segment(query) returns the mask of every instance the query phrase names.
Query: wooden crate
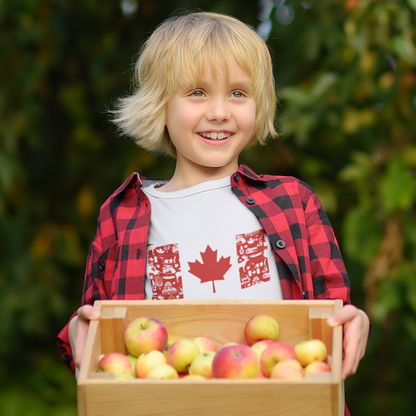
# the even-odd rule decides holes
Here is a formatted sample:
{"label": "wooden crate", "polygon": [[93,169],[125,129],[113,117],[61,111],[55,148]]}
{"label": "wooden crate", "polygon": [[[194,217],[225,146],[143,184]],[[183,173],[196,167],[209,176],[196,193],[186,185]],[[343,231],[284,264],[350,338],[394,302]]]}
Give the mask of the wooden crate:
{"label": "wooden crate", "polygon": [[[341,374],[342,358],[342,327],[331,328],[326,325],[326,318],[342,307],[342,301],[193,301],[174,300],[170,301],[97,301],[94,306],[101,311],[101,319],[90,323],[84,355],[77,383],[78,416],[131,416],[141,415],[164,416],[213,416],[273,416],[342,416],[344,412],[344,387]],[[322,339],[327,346],[333,372],[309,375],[302,381],[295,380],[291,381],[266,379],[242,380],[219,379],[203,380],[149,380],[145,379],[125,380],[113,380],[113,373],[95,373],[99,355],[114,351],[126,353],[123,337],[124,327],[139,316],[152,316],[162,321],[170,334],[177,339],[204,336],[212,338],[219,347],[231,341],[244,343],[244,327],[249,318],[260,313],[269,315],[275,318],[280,328],[279,340],[294,346],[309,337]]]}

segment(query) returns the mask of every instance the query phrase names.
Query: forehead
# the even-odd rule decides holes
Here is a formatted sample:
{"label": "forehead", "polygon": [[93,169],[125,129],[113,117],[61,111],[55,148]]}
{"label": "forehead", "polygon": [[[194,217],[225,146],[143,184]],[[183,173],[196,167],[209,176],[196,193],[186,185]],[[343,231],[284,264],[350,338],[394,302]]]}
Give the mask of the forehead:
{"label": "forehead", "polygon": [[203,59],[188,70],[184,67],[182,71],[177,73],[177,89],[186,88],[190,86],[195,87],[198,85],[211,83],[224,82],[228,85],[238,85],[243,86],[246,88],[252,88],[252,76],[250,72],[242,68],[240,64],[233,58],[223,59],[217,56],[215,56],[210,59]]}

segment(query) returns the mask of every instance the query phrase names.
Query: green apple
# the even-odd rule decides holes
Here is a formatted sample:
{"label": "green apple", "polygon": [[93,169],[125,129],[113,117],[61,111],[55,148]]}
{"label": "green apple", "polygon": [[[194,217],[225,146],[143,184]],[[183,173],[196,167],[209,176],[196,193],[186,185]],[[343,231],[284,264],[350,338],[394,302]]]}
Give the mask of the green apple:
{"label": "green apple", "polygon": [[212,363],[217,352],[212,351],[208,351],[201,354],[195,357],[190,366],[189,371],[189,375],[200,375],[206,378],[213,378],[212,369]]}
{"label": "green apple", "polygon": [[309,339],[311,340],[302,341],[298,343],[295,347],[295,351],[298,359],[301,364],[305,367],[310,364],[314,362],[321,362],[326,360],[327,356],[327,349],[325,345],[321,340],[317,339]]}
{"label": "green apple", "polygon": [[154,367],[148,372],[146,378],[155,379],[177,379],[178,377],[178,372],[171,366],[167,364],[163,364]]}

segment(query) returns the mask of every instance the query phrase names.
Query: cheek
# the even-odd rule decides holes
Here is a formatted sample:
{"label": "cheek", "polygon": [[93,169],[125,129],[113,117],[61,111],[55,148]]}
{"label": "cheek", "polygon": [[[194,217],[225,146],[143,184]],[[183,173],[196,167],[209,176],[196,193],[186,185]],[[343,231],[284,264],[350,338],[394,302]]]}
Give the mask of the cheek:
{"label": "cheek", "polygon": [[253,131],[256,123],[256,108],[257,107],[254,106],[247,108],[241,118],[241,128],[248,132]]}

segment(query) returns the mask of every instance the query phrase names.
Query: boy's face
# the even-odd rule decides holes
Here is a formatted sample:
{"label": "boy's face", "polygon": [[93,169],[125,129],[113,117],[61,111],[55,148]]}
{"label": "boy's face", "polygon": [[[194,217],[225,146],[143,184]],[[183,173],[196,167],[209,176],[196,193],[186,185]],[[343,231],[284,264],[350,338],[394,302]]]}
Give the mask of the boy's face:
{"label": "boy's face", "polygon": [[192,175],[196,177],[209,171],[211,179],[223,177],[230,175],[238,168],[238,156],[251,139],[255,125],[256,115],[256,106],[253,94],[251,78],[235,61],[229,67],[229,78],[228,82],[220,65],[215,77],[209,64],[195,88],[190,87],[176,92],[166,106],[166,125],[171,139],[176,148],[177,154],[177,162],[175,174]]}

